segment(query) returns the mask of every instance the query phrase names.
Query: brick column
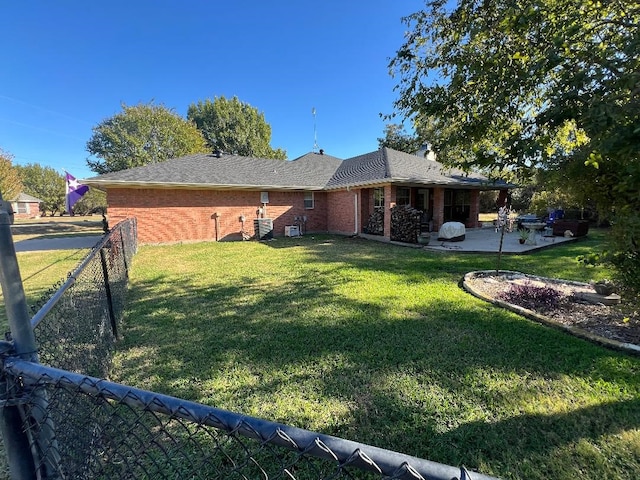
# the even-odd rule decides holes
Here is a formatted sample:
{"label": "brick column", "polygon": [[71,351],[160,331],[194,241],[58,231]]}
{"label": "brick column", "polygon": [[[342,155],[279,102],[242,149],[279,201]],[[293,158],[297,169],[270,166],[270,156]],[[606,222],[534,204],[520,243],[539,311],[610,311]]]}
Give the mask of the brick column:
{"label": "brick column", "polygon": [[440,187],[434,187],[433,192],[433,231],[438,231],[444,222],[444,188]]}
{"label": "brick column", "polygon": [[496,200],[497,208],[501,207],[505,205],[507,201],[508,190],[507,189],[503,189],[499,191],[497,202]]}
{"label": "brick column", "polygon": [[383,235],[385,239],[390,240],[391,236],[391,208],[395,207],[396,203],[396,189],[390,184],[384,186],[384,200],[385,204],[384,215],[384,231]]}
{"label": "brick column", "polygon": [[470,196],[470,210],[468,222],[467,228],[478,228],[478,218],[480,206],[479,194],[479,190],[472,190]]}

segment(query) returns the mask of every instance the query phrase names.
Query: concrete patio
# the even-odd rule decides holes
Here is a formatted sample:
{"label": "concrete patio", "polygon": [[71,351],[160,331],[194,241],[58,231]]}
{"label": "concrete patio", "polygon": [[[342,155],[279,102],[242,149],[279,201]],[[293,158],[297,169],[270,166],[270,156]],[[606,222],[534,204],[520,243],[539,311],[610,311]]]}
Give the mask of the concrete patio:
{"label": "concrete patio", "polygon": [[[438,240],[438,232],[432,232],[429,244],[423,247],[428,250],[449,252],[451,251],[469,253],[497,253],[499,248],[500,238],[500,232],[496,232],[493,227],[489,228],[488,227],[475,229],[466,229],[465,240],[457,242],[445,241]],[[578,240],[581,237],[568,237],[552,236],[546,237],[541,234],[536,235],[535,244],[519,244],[520,234],[515,230],[509,233],[505,232],[502,249],[503,253],[517,254],[528,253],[561,244]]]}

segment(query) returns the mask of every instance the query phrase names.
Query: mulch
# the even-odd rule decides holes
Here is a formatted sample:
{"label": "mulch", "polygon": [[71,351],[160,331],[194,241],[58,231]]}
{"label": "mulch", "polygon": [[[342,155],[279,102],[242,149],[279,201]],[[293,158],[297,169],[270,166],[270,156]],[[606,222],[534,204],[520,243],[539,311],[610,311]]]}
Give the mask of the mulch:
{"label": "mulch", "polygon": [[[554,322],[568,327],[580,329],[593,335],[624,344],[631,344],[640,348],[640,313],[637,306],[624,302],[617,305],[594,304],[582,300],[578,294],[582,292],[593,293],[593,287],[587,284],[527,275],[516,272],[476,272],[465,277],[465,282],[473,291],[490,300],[513,304],[547,318]],[[506,294],[513,285],[522,285],[523,282],[556,290],[559,294],[559,301],[552,306],[537,305],[524,298],[508,296],[509,302],[505,302]]]}

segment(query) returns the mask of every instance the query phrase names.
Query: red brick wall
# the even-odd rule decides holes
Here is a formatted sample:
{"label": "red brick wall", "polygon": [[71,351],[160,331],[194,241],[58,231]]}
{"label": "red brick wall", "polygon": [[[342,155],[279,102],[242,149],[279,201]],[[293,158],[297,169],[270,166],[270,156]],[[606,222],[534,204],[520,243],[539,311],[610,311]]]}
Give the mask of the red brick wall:
{"label": "red brick wall", "polygon": [[394,208],[396,204],[396,187],[390,184],[384,185],[384,232],[383,236],[388,239],[392,238],[391,237],[391,217],[390,210]]}
{"label": "red brick wall", "polygon": [[328,193],[327,212],[327,230],[332,233],[348,234],[349,235],[359,232],[356,222],[355,213],[356,209],[355,202],[356,196],[361,192],[357,190],[351,190],[349,191],[344,190]]}
{"label": "red brick wall", "polygon": [[480,202],[479,201],[479,190],[471,190],[470,197],[470,212],[466,227],[471,228],[477,228],[479,224],[478,219]]}
{"label": "red brick wall", "polygon": [[[138,217],[138,236],[140,243],[164,243],[184,241],[223,240],[238,240],[242,238],[240,216],[244,215],[246,219],[244,228],[250,235],[254,234],[254,221],[257,209],[262,206],[260,202],[260,191],[242,191],[167,189],[136,189],[108,188],[107,195],[109,223],[113,225],[126,217]],[[327,207],[328,201],[326,192],[314,192],[314,209],[304,209],[304,192],[270,192],[265,217],[274,219],[274,236],[282,236],[286,225],[293,225],[295,216],[307,216],[306,232],[327,232]]]}
{"label": "red brick wall", "polygon": [[14,219],[25,219],[36,218],[41,215],[38,202],[28,202],[29,208],[29,213],[18,213],[18,205],[17,201],[12,203],[12,208],[14,212]]}
{"label": "red brick wall", "polygon": [[435,187],[433,190],[433,222],[432,231],[438,231],[442,225],[444,221],[444,188],[440,187]]}
{"label": "red brick wall", "polygon": [[359,231],[362,232],[366,226],[369,218],[373,210],[373,196],[372,189],[361,189],[359,195],[360,204],[359,211],[360,212],[359,219]]}

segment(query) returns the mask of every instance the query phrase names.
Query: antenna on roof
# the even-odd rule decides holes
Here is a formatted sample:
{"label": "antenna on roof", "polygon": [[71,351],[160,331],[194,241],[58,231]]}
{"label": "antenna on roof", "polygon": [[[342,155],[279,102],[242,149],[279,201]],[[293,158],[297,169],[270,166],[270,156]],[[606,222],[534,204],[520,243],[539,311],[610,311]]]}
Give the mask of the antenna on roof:
{"label": "antenna on roof", "polygon": [[319,147],[317,143],[317,139],[316,120],[316,111],[315,107],[312,107],[312,113],[314,121],[314,144],[313,149],[312,151],[316,154],[319,148]]}

